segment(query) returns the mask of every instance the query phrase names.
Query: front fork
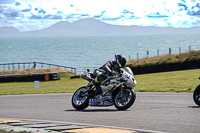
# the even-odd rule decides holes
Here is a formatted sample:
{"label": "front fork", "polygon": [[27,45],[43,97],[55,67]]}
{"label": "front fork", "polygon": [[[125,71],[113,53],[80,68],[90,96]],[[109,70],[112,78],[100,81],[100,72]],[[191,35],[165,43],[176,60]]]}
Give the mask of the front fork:
{"label": "front fork", "polygon": [[126,101],[128,99],[129,95],[129,92],[128,94],[125,88],[124,89],[123,82],[120,86],[120,94],[119,99],[120,97],[122,101]]}
{"label": "front fork", "polygon": [[123,82],[120,86],[120,98],[123,98],[124,96],[124,92],[123,89],[124,91],[123,86]]}

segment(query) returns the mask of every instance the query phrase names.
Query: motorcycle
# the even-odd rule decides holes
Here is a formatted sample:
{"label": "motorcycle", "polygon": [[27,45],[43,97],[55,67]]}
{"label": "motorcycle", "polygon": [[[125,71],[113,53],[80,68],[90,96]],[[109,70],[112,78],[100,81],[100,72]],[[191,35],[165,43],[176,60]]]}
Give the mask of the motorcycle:
{"label": "motorcycle", "polygon": [[[196,104],[200,106],[200,85],[198,85],[194,91],[193,94],[193,99]],[[200,76],[199,79],[200,81]]]}
{"label": "motorcycle", "polygon": [[119,110],[125,110],[131,107],[133,103],[134,103],[136,98],[136,94],[134,90],[133,91],[133,87],[135,87],[137,83],[134,77],[133,73],[129,67],[124,67],[126,68],[121,68],[121,72],[123,72],[118,75],[112,76],[107,76],[107,77],[100,85],[102,92],[101,94],[96,95],[95,90],[96,92],[96,87],[93,81],[94,81],[95,78],[92,72],[91,74],[89,68],[82,76],[81,74],[81,78],[86,80],[89,81],[88,85],[86,86],[81,87],[73,94],[71,102],[72,102],[72,106],[77,110],[82,110],[88,107],[89,106],[113,106],[113,105]]}

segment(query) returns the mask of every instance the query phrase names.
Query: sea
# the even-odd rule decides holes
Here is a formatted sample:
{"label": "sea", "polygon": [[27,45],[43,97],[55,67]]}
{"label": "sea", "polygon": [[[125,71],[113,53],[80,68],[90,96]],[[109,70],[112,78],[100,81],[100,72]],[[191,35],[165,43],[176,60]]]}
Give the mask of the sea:
{"label": "sea", "polygon": [[191,50],[200,50],[200,34],[172,34],[170,35],[142,35],[120,36],[102,36],[62,37],[0,37],[0,64],[9,63],[39,62],[47,63],[77,68],[78,70],[88,68],[97,68],[103,65],[106,61],[114,59],[115,54],[122,54],[126,56],[128,60],[133,59],[137,59],[155,56],[161,56],[159,55],[169,54],[169,49],[171,49],[171,54],[176,54],[190,51]]}

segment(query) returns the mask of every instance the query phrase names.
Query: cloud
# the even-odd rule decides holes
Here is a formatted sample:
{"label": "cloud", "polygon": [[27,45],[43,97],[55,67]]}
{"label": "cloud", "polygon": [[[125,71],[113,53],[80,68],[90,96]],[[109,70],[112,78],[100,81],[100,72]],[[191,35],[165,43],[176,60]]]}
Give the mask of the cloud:
{"label": "cloud", "polygon": [[132,0],[72,0],[41,0],[27,1],[17,0],[12,4],[0,4],[0,26],[14,26],[22,31],[31,30],[36,30],[47,27],[59,21],[64,21],[73,22],[85,18],[93,18],[107,23],[119,25],[130,25],[153,26],[158,26],[165,27],[169,26],[176,27],[187,27],[200,26],[200,0],[142,0],[138,1]]}
{"label": "cloud", "polygon": [[191,15],[200,17],[200,3],[196,3],[196,5],[194,6],[192,6],[192,8],[187,12]]}

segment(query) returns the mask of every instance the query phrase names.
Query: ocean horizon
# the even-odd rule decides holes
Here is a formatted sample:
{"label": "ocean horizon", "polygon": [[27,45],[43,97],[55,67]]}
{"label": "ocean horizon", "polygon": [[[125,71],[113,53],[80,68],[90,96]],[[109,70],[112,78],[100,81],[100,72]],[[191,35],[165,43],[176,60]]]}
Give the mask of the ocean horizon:
{"label": "ocean horizon", "polygon": [[[172,34],[170,35],[140,35],[118,36],[96,36],[74,37],[0,37],[0,49],[1,54],[0,59],[0,64],[7,63],[39,62],[54,64],[71,67],[78,68],[76,69],[90,67],[97,68],[103,65],[106,61],[114,59],[114,55],[118,54],[122,54],[126,56],[128,60],[133,59],[149,57],[166,54],[170,53],[169,52],[169,48],[171,48],[171,54],[176,54],[190,51],[188,49],[195,50],[200,50],[200,34]],[[147,50],[149,54],[147,56]]]}

